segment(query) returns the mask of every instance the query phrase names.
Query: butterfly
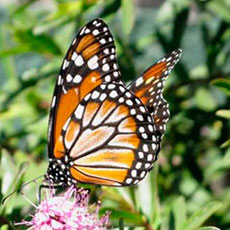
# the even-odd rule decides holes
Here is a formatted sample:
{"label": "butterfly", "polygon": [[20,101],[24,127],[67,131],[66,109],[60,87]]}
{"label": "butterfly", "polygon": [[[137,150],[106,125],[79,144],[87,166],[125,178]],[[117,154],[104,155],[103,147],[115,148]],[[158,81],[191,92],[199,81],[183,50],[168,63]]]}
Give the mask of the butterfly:
{"label": "butterfly", "polygon": [[51,105],[48,133],[48,149],[49,165],[44,178],[55,184],[68,186],[79,182],[112,186],[127,186],[136,184],[141,181],[152,167],[157,158],[160,148],[160,143],[166,128],[166,124],[169,118],[169,112],[168,105],[162,94],[165,80],[181,56],[182,50],[178,49],[161,59],[147,70],[132,83],[128,86],[122,81],[116,58],[114,41],[107,25],[100,19],[95,19],[83,27],[73,41],[63,61],[60,72],[57,78]]}

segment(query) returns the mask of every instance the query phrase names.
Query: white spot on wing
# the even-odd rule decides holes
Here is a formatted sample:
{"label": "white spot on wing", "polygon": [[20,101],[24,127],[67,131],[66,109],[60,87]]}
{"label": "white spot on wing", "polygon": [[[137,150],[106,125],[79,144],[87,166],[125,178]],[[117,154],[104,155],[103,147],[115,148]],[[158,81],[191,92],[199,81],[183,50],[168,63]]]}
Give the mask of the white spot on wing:
{"label": "white spot on wing", "polygon": [[132,114],[130,115],[135,115],[136,114],[136,110],[135,109],[131,109],[130,113]]}
{"label": "white spot on wing", "polygon": [[109,54],[109,49],[107,47],[105,50],[104,48],[104,53],[107,54]]}
{"label": "white spot on wing", "polygon": [[92,99],[94,99],[98,98],[99,94],[100,95],[98,91],[94,91],[92,94]]}
{"label": "white spot on wing", "polygon": [[144,158],[144,153],[142,152],[138,152],[138,155],[140,159]]}
{"label": "white spot on wing", "polygon": [[82,79],[83,78],[79,75],[76,75],[73,80],[74,83],[80,83]]}
{"label": "white spot on wing", "polygon": [[104,92],[103,94],[101,94],[100,99],[101,101],[105,101],[104,100],[107,96]]}
{"label": "white spot on wing", "polygon": [[88,64],[87,62],[89,68],[92,70],[96,69],[96,67],[97,69],[99,65],[97,61],[98,61],[98,56],[94,55],[96,56],[94,56],[88,60]]}
{"label": "white spot on wing", "polygon": [[120,102],[118,103],[123,103],[125,101],[123,97],[120,97],[118,101]]}
{"label": "white spot on wing", "polygon": [[76,118],[81,119],[84,111],[84,105],[83,107],[80,103],[74,113]]}
{"label": "white spot on wing", "polygon": [[106,40],[104,38],[100,40],[101,45],[102,44],[105,44],[106,42]]}
{"label": "white spot on wing", "polygon": [[114,77],[118,77],[118,75],[119,75],[117,71],[116,71],[113,73]]}
{"label": "white spot on wing", "polygon": [[56,101],[56,96],[54,96],[52,102],[52,109],[55,105]]}
{"label": "white spot on wing", "polygon": [[58,85],[61,85],[61,82],[62,78],[60,74],[58,77]]}
{"label": "white spot on wing", "polygon": [[135,86],[137,87],[141,85],[144,81],[143,77],[139,77],[136,81]]}
{"label": "white spot on wing", "polygon": [[144,119],[142,115],[139,114],[135,117],[140,121],[144,121]]}
{"label": "white spot on wing", "polygon": [[71,75],[72,74],[68,74],[66,78],[67,82],[71,82],[73,78]]}
{"label": "white spot on wing", "polygon": [[69,60],[68,62],[65,58],[62,69],[65,70],[69,65]]}
{"label": "white spot on wing", "polygon": [[134,105],[133,104],[133,103],[129,98],[127,101],[126,99],[126,104],[130,106]]}
{"label": "white spot on wing", "polygon": [[109,84],[108,87],[108,89],[114,89],[115,88],[115,84]]}
{"label": "white spot on wing", "polygon": [[[63,127],[64,132],[66,130],[71,119],[70,116]],[[60,135],[60,137],[61,137],[61,136]]]}
{"label": "white spot on wing", "polygon": [[146,172],[144,170],[140,175],[141,179],[142,178],[146,175]]}
{"label": "white spot on wing", "polygon": [[109,94],[110,96],[110,97],[114,98],[118,96],[118,93],[114,90]]}
{"label": "white spot on wing", "polygon": [[87,28],[85,31],[85,35],[86,34],[90,33],[90,29]]}
{"label": "white spot on wing", "polygon": [[131,172],[131,176],[134,177],[138,176],[137,175],[137,170],[132,170]]}
{"label": "white spot on wing", "polygon": [[147,159],[147,161],[152,161],[153,159],[153,155],[152,154],[148,154]]}
{"label": "white spot on wing", "polygon": [[136,169],[140,169],[142,165],[142,163],[141,162],[137,162],[136,167]]}
{"label": "white spot on wing", "polygon": [[146,111],[144,107],[142,105],[140,108],[140,111],[144,113]]}
{"label": "white spot on wing", "polygon": [[149,148],[148,150],[148,145],[146,144],[144,144],[143,147],[144,152],[148,152]]}
{"label": "white spot on wing", "polygon": [[84,61],[81,55],[80,55],[76,58],[75,63],[75,65],[78,66],[82,66],[84,63]]}
{"label": "white spot on wing", "polygon": [[104,64],[102,68],[103,71],[106,72],[110,69],[108,64]]}
{"label": "white spot on wing", "polygon": [[87,101],[88,101],[91,96],[91,93],[90,93],[86,96],[85,96],[84,100]]}
{"label": "white spot on wing", "polygon": [[110,82],[111,80],[110,74],[109,76],[108,74],[105,78],[106,83],[107,82]]}
{"label": "white spot on wing", "polygon": [[78,56],[79,55],[75,52],[74,51],[71,58],[74,62]]}
{"label": "white spot on wing", "polygon": [[85,31],[86,27],[87,26],[83,27],[83,28],[80,33],[80,35],[83,35]]}
{"label": "white spot on wing", "polygon": [[126,178],[126,183],[128,184],[132,184],[130,183],[134,180],[132,178],[128,178],[127,180]]}
{"label": "white spot on wing", "polygon": [[92,32],[94,36],[98,35],[99,33],[100,32],[96,29],[94,30],[92,31],[94,32]]}
{"label": "white spot on wing", "polygon": [[72,45],[74,45],[76,41],[76,38],[75,38],[72,43]]}

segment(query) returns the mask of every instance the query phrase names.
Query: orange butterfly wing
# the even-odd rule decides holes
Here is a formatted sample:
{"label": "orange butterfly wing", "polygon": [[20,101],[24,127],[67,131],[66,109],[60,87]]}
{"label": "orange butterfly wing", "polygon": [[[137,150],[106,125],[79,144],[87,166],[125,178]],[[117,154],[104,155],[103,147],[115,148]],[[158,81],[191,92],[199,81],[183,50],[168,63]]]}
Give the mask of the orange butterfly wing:
{"label": "orange butterfly wing", "polygon": [[115,83],[106,83],[99,86],[85,97],[81,101],[70,118],[67,121],[62,130],[62,138],[67,155],[64,160],[73,162],[69,167],[71,178],[79,182],[106,185],[123,186],[137,183],[143,179],[149,169],[152,165],[159,146],[157,142],[154,124],[150,114],[140,100],[132,94],[123,84]]}
{"label": "orange butterfly wing", "polygon": [[56,84],[52,101],[52,105],[49,122],[48,138],[49,144],[48,149],[50,157],[54,156],[57,158],[63,157],[65,153],[61,138],[61,131],[65,123],[79,103],[88,93],[104,82],[116,81],[120,81],[120,73],[116,63],[115,48],[112,36],[106,24],[101,19],[96,19],[84,26],[73,41],[67,53],[62,65]]}
{"label": "orange butterfly wing", "polygon": [[147,107],[153,118],[155,123],[156,129],[161,135],[165,132],[166,127],[165,126],[169,118],[170,114],[168,108],[168,104],[164,98],[162,93],[166,78],[167,78],[170,72],[174,67],[181,57],[182,51],[181,49],[178,49],[167,55],[161,59],[156,63],[149,68],[130,85],[129,88]]}

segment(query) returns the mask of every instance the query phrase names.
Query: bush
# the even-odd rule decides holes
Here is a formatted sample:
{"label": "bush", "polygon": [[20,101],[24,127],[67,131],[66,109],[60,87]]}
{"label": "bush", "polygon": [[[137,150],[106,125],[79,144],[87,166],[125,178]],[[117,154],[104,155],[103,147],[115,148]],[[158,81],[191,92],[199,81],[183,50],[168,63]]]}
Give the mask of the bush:
{"label": "bush", "polygon": [[[200,1],[178,0],[166,0],[157,7],[150,1],[148,7],[142,3],[149,1],[139,1],[137,5],[131,0],[114,0],[102,1],[90,0],[68,1],[57,0],[44,3],[33,0],[14,4],[6,3],[0,6],[0,75],[0,137],[1,159],[1,198],[35,177],[44,174],[48,163],[47,156],[47,128],[49,107],[56,79],[62,60],[71,41],[80,27],[95,17],[99,17],[107,22],[114,36],[118,55],[118,61],[124,80],[128,82],[132,80],[163,55],[179,47],[183,49],[183,56],[168,78],[164,94],[170,106],[171,116],[163,142],[158,161],[145,180],[137,186],[128,188],[90,186],[92,202],[99,198],[102,202],[102,213],[110,209],[113,227],[132,229],[195,230],[205,230],[230,229],[230,186],[229,182],[230,156],[229,124],[230,114],[229,106],[230,100],[230,15],[230,4],[223,0]],[[16,192],[1,208],[1,230],[17,228],[13,224],[28,216],[31,205],[23,200],[20,194]],[[33,202],[37,203],[35,194],[40,182],[31,184],[23,188],[23,193]]]}

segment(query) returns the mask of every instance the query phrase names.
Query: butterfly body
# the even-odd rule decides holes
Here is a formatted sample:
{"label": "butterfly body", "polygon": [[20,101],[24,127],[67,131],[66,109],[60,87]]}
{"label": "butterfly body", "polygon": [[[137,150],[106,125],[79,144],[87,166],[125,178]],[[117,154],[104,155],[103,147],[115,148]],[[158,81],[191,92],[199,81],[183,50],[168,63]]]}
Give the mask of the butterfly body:
{"label": "butterfly body", "polygon": [[181,54],[180,50],[175,51],[151,67],[132,84],[128,87],[122,82],[121,75],[116,62],[115,49],[113,39],[105,23],[101,19],[96,19],[84,26],[71,45],[63,62],[61,70],[57,80],[53,98],[49,122],[49,142],[48,146],[49,158],[49,165],[45,178],[55,184],[70,185],[78,182],[114,186],[128,186],[137,183],[143,179],[152,166],[157,157],[160,147],[160,142],[169,116],[168,105],[162,95],[164,81],[178,60]]}

